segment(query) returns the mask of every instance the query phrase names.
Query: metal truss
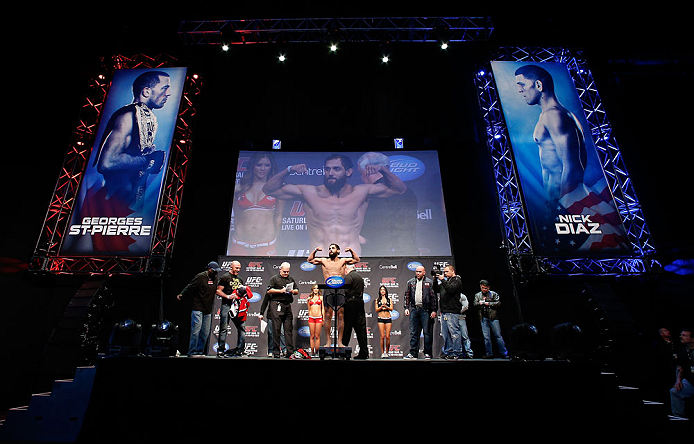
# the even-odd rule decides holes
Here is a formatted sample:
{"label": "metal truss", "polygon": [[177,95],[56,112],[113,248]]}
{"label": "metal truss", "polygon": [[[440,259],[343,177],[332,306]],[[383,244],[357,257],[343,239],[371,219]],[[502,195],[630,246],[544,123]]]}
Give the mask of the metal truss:
{"label": "metal truss", "polygon": [[494,30],[491,21],[488,17],[413,17],[393,18],[377,17],[375,18],[319,18],[224,20],[182,21],[179,27],[179,36],[185,44],[199,45],[246,44],[269,43],[320,43],[340,41],[347,42],[437,42],[444,40],[451,42],[476,41],[486,41]]}
{"label": "metal truss", "polygon": [[166,55],[154,57],[139,54],[133,57],[115,56],[109,61],[103,60],[101,71],[90,83],[86,99],[60,172],[30,264],[29,271],[59,274],[159,274],[165,270],[167,260],[172,253],[189,154],[192,148],[192,121],[196,114],[194,101],[200,93],[201,82],[196,75],[189,74],[186,80],[170,152],[170,156],[155,226],[150,254],[142,257],[112,257],[60,256],[59,252],[91,150],[95,140],[100,115],[107,96],[114,70],[119,69],[151,68],[176,66],[176,59]]}
{"label": "metal truss", "polygon": [[621,258],[567,258],[541,257],[534,252],[528,226],[523,197],[506,126],[490,65],[480,66],[475,76],[479,104],[486,124],[486,139],[491,155],[504,231],[504,244],[511,268],[516,273],[527,275],[542,274],[634,274],[649,272],[653,263],[651,256],[655,254],[654,245],[638,200],[635,193],[620,151],[590,71],[585,61],[562,48],[531,48],[510,47],[499,49],[497,53],[492,55],[491,60],[514,61],[558,62],[566,65],[576,87],[603,169],[633,250],[635,257]]}

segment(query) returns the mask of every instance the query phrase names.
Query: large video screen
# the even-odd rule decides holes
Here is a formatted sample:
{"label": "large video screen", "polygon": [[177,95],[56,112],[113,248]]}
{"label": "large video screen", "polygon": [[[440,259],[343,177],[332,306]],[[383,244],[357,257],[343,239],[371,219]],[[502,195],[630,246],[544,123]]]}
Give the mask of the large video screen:
{"label": "large video screen", "polygon": [[607,256],[631,254],[631,246],[601,165],[575,86],[565,65],[560,63],[537,63],[496,61],[491,64],[508,131],[528,214],[530,231],[536,252],[549,256]]}
{"label": "large video screen", "polygon": [[321,247],[325,256],[331,243],[337,244],[344,256],[348,248],[361,257],[451,256],[451,251],[437,151],[357,152],[334,153],[326,152],[287,152],[278,151],[243,151],[239,153],[227,248],[227,256],[275,256],[306,257],[314,248]]}
{"label": "large video screen", "polygon": [[101,116],[95,140],[80,186],[69,224],[59,253],[65,256],[141,256],[149,253],[164,178],[186,75],[186,68],[121,69],[115,72]]}

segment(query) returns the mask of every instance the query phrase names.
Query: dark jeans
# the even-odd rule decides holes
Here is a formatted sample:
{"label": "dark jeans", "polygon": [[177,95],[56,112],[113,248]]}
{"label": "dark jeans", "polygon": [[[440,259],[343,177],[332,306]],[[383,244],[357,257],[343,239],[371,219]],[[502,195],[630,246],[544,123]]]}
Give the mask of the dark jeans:
{"label": "dark jeans", "polygon": [[432,354],[433,342],[433,331],[434,321],[431,317],[431,312],[425,309],[421,307],[415,307],[410,310],[410,331],[411,335],[410,346],[410,354],[417,359],[419,351],[419,339],[421,334],[423,333],[424,341],[424,354],[431,356]]}
{"label": "dark jeans", "polygon": [[291,356],[294,352],[293,335],[293,315],[290,304],[283,303],[276,301],[271,301],[268,310],[268,315],[272,321],[273,335],[273,356],[278,357],[280,354],[280,340],[282,333],[282,328],[284,328],[284,338],[287,352],[287,356]]}

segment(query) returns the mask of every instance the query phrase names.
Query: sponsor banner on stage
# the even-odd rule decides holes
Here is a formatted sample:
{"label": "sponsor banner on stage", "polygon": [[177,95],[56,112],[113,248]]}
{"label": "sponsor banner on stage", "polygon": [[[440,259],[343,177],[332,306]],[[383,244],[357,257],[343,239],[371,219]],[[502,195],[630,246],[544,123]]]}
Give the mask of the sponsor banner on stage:
{"label": "sponsor banner on stage", "polygon": [[273,256],[306,257],[313,248],[320,246],[326,251],[331,243],[337,243],[343,251],[348,246],[360,256],[400,257],[423,256],[449,256],[451,252],[438,156],[435,151],[400,152],[384,154],[377,152],[355,152],[339,153],[342,157],[332,157],[334,153],[318,152],[262,152],[240,151],[236,172],[236,183],[231,215],[227,254],[242,256]]}
{"label": "sponsor banner on stage", "polygon": [[[299,294],[295,296],[292,304],[293,322],[293,338],[295,348],[309,349],[308,307],[306,303],[313,284],[323,284],[323,275],[320,267],[307,262],[305,258],[240,258],[229,256],[219,256],[218,261],[222,269],[229,270],[232,260],[238,260],[241,265],[240,277],[252,294],[245,327],[246,335],[245,351],[249,356],[266,357],[271,348],[269,331],[259,319],[261,305],[271,277],[279,273],[280,263],[287,262],[291,265],[290,274],[298,284]],[[364,259],[355,266],[356,271],[364,278],[364,303],[367,320],[367,336],[370,356],[379,357],[381,352],[379,342],[380,336],[375,309],[375,299],[381,285],[386,287],[394,305],[389,355],[393,357],[402,357],[410,351],[410,340],[409,319],[404,313],[404,293],[407,281],[413,277],[416,266],[423,265],[429,278],[433,265],[442,266],[450,262],[450,258],[440,258],[374,258]],[[217,342],[219,334],[221,298],[217,297],[214,307],[212,333],[209,343],[209,354],[215,354],[217,350]],[[225,349],[235,348],[238,336],[235,325],[229,323]],[[440,323],[437,318],[434,328],[434,357],[439,357],[441,350]],[[335,337],[335,319],[332,320],[329,339],[325,333],[321,333],[321,346],[326,344],[328,340]],[[359,352],[355,334],[349,340],[349,346],[353,349],[352,356]],[[424,338],[420,338],[419,350],[421,354]],[[327,290],[323,290],[324,297]]]}
{"label": "sponsor banner on stage", "polygon": [[574,84],[565,65],[560,63],[505,62],[492,62],[493,72],[507,127],[528,215],[528,220],[534,248],[538,254],[550,256],[599,257],[631,254],[631,247],[603,170]]}
{"label": "sponsor banner on stage", "polygon": [[160,196],[186,74],[186,68],[121,69],[115,72],[100,118],[100,122],[88,162],[82,178],[68,229],[61,247],[60,255],[103,256],[141,256],[149,253]]}

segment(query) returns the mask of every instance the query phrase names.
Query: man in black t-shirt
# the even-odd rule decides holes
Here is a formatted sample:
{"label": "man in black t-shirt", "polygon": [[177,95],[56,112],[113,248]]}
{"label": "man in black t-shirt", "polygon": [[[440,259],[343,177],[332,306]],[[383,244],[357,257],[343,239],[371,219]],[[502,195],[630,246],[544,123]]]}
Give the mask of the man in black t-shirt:
{"label": "man in black t-shirt", "polygon": [[210,262],[207,266],[205,270],[195,275],[189,283],[176,297],[179,301],[185,298],[191,298],[191,326],[188,356],[202,356],[206,354],[207,344],[211,330],[211,321],[213,304],[217,285],[217,273],[222,270],[216,262]]}
{"label": "man in black t-shirt", "polygon": [[299,290],[296,282],[289,274],[290,270],[290,264],[284,261],[280,266],[278,274],[271,277],[264,299],[261,306],[259,319],[262,320],[266,309],[268,310],[268,317],[272,320],[273,334],[273,358],[280,358],[280,337],[283,326],[284,328],[284,335],[287,352],[287,357],[292,357],[294,351],[293,336],[293,316],[291,304],[295,295],[299,294]]}

